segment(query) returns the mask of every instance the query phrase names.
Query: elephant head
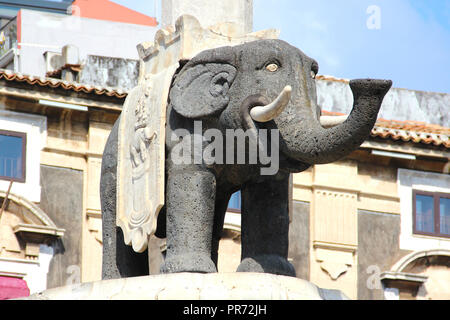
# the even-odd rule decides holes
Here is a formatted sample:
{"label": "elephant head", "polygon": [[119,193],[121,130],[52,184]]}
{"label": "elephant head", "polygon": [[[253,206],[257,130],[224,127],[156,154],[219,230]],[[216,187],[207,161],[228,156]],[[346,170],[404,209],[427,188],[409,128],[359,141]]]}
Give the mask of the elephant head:
{"label": "elephant head", "polygon": [[219,127],[226,128],[258,129],[263,128],[279,130],[281,165],[292,172],[301,171],[313,164],[329,163],[344,157],[357,148],[368,136],[376,120],[383,98],[393,83],[388,80],[358,79],[350,81],[350,87],[353,93],[354,103],[352,111],[348,117],[339,124],[322,117],[320,108],[317,104],[315,77],[318,71],[318,63],[298,49],[281,40],[259,40],[232,47],[223,47],[202,52],[185,64],[175,78],[170,94],[171,107],[182,117],[192,119],[217,119]]}

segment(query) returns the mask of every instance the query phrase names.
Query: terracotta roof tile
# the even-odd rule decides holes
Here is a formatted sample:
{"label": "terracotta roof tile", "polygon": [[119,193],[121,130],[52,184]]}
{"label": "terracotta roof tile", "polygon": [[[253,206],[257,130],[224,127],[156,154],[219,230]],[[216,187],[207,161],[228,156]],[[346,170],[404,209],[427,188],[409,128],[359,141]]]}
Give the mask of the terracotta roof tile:
{"label": "terracotta roof tile", "polygon": [[347,85],[350,81],[349,79],[337,78],[332,76],[326,75],[317,75],[316,78],[318,80],[323,80],[339,82],[347,83]]}
{"label": "terracotta roof tile", "polygon": [[0,70],[0,80],[4,79],[8,81],[25,82],[31,85],[38,85],[43,87],[60,88],[67,90],[71,90],[76,92],[93,93],[99,95],[106,95],[112,97],[123,98],[127,96],[127,92],[118,89],[102,87],[94,86],[72,82],[65,81],[60,79],[39,77],[31,76],[13,72],[8,70]]}
{"label": "terracotta roof tile", "polygon": [[[407,141],[415,143],[431,144],[437,146],[441,145],[447,148],[450,148],[450,128],[445,127],[435,124],[430,124],[418,121],[408,121],[388,120],[379,118],[371,132],[371,137],[379,137],[385,139],[390,139],[396,141]],[[323,115],[346,115],[338,112],[331,112],[322,110]]]}

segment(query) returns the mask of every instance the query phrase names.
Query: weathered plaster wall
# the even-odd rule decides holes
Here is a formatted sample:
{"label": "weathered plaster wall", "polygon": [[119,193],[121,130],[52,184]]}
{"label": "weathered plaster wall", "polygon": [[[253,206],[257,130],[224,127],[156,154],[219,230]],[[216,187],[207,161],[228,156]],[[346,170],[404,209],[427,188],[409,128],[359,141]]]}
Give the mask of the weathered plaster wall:
{"label": "weathered plaster wall", "polygon": [[399,249],[400,219],[400,215],[372,211],[358,210],[358,299],[371,300],[384,300],[383,290],[379,278],[380,272],[389,271],[392,265],[402,256],[407,253]]}
{"label": "weathered plaster wall", "polygon": [[139,73],[139,61],[137,60],[116,58],[100,56],[88,55],[86,59],[83,63],[82,69],[79,75],[78,82],[97,86],[119,88],[126,91],[130,90],[137,85]]}
{"label": "weathered plaster wall", "polygon": [[65,285],[69,277],[80,275],[81,265],[82,214],[83,212],[83,173],[77,170],[41,165],[41,201],[39,205],[49,216],[55,223],[58,227],[66,230],[63,238],[54,242],[52,246],[54,249],[54,256],[50,264],[47,283],[47,288],[51,288]]}
{"label": "weathered plaster wall", "polygon": [[[385,97],[378,117],[390,120],[402,120],[423,121],[428,123],[437,124],[450,128],[450,117],[448,117],[448,107],[450,104],[450,94],[418,91],[396,88],[392,88]],[[350,88],[346,81],[316,80],[317,88],[318,103],[324,110],[349,114],[353,105],[353,96]]]}
{"label": "weathered plaster wall", "polygon": [[289,252],[288,256],[296,271],[296,276],[303,279],[309,280],[309,271],[310,237],[309,235],[310,231],[310,204],[307,202],[294,200],[292,204],[292,218],[289,228]]}

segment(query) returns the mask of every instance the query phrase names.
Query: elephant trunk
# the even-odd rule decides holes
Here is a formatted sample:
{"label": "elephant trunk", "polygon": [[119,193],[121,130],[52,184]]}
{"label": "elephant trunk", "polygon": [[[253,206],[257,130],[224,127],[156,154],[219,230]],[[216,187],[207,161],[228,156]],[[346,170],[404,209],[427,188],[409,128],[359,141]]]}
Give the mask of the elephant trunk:
{"label": "elephant trunk", "polygon": [[287,121],[278,126],[281,138],[280,145],[281,152],[289,158],[309,164],[322,164],[332,162],[341,159],[355,150],[367,139],[376,121],[378,113],[385,95],[393,83],[389,80],[358,79],[350,81],[350,87],[352,91],[354,99],[353,109],[347,119],[340,124],[330,128],[326,128],[320,124],[320,122],[317,118],[308,119],[302,118],[306,122],[301,122]]}

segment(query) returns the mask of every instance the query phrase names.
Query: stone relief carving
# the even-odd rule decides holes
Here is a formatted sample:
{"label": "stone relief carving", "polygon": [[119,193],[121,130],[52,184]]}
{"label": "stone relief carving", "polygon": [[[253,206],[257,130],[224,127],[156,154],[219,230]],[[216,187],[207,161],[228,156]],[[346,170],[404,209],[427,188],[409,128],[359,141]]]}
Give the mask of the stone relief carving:
{"label": "stone relief carving", "polygon": [[316,259],[320,264],[321,269],[329,275],[332,280],[336,280],[352,268],[355,263],[355,257],[356,247],[346,246],[336,246],[332,247],[319,245],[315,244],[315,255]]}
{"label": "stone relief carving", "polygon": [[132,90],[124,106],[120,123],[118,171],[117,194],[117,224],[123,230],[125,243],[132,246],[136,252],[142,252],[147,248],[149,236],[155,232],[157,216],[164,203],[164,167],[165,151],[164,147],[165,131],[164,132],[166,105],[170,83],[179,63],[177,63],[156,74],[148,74],[142,83]]}

